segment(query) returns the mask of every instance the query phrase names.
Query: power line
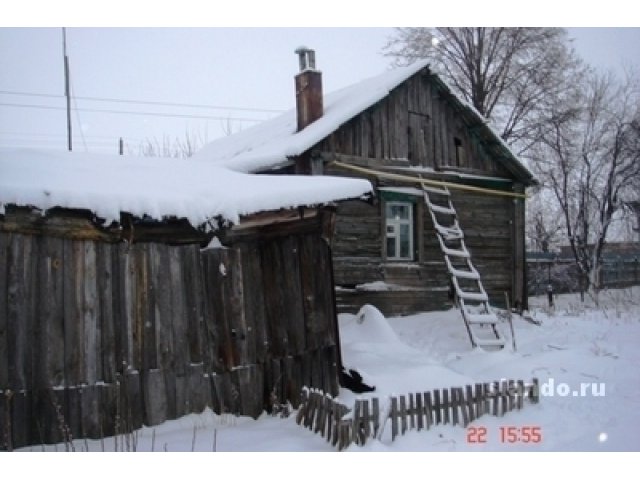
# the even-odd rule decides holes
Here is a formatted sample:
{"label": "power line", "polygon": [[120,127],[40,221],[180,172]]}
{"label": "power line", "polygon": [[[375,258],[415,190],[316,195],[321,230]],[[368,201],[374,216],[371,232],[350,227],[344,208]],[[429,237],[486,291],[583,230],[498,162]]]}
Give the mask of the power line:
{"label": "power line", "polygon": [[[180,107],[197,108],[220,110],[229,110],[255,112],[272,113],[281,113],[285,110],[240,107],[213,105],[204,105],[184,103],[134,100],[114,98],[83,96],[74,97],[79,100],[84,100],[106,102],[152,105]],[[1,90],[0,94],[27,96],[54,98],[64,98],[64,95],[29,92],[9,91]]]}
{"label": "power line", "polygon": [[[202,115],[173,114],[169,113],[147,112],[140,112],[105,109],[97,109],[77,108],[78,111],[97,113],[122,114],[150,116],[166,117],[204,119],[240,121],[259,122],[266,120],[262,118],[236,117],[208,116]],[[0,103],[0,106],[54,110],[67,110],[63,107],[43,105],[25,104],[13,103]]]}

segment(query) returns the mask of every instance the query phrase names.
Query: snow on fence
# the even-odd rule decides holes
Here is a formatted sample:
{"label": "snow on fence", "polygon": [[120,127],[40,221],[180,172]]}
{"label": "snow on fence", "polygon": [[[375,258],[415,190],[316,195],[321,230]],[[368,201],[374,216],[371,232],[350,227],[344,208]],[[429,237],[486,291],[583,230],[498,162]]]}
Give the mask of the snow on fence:
{"label": "snow on fence", "polygon": [[387,423],[391,423],[391,436],[392,442],[399,435],[403,435],[410,430],[428,430],[433,426],[441,424],[461,425],[466,428],[469,423],[486,414],[501,416],[510,411],[523,409],[525,398],[532,403],[539,403],[539,388],[538,379],[534,378],[531,384],[526,384],[521,380],[505,380],[430,391],[389,397],[383,406],[378,398],[357,399],[352,410],[319,390],[303,388],[298,412],[296,418],[297,423],[320,435],[339,450],[343,450],[353,443],[363,446],[369,438],[381,439]]}

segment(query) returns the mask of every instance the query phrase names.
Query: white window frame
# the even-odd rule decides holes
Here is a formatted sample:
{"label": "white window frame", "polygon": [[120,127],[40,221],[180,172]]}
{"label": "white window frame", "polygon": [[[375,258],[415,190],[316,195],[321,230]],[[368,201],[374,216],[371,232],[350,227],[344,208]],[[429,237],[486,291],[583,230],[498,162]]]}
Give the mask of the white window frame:
{"label": "white window frame", "polygon": [[[386,259],[394,261],[414,261],[415,256],[414,247],[414,215],[413,210],[414,206],[412,202],[392,201],[386,201],[384,205],[385,231],[384,229],[385,239],[384,246]],[[409,229],[409,256],[400,256],[401,248],[400,249],[401,241],[400,229],[401,225],[408,225]],[[387,209],[394,206],[399,206],[408,208],[408,219],[392,218],[387,217]],[[395,256],[390,256],[387,245],[389,238],[395,238]],[[393,231],[389,233],[389,227],[392,227]]]}

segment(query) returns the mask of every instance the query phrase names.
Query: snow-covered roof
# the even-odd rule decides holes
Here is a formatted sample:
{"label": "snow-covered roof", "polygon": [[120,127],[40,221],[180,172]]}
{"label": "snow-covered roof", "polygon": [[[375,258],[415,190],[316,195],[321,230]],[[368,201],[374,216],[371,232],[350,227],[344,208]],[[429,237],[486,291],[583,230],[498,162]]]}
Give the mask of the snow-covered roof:
{"label": "snow-covered roof", "polygon": [[238,171],[249,172],[273,167],[286,163],[289,157],[300,155],[329,135],[352,118],[387,96],[391,90],[429,64],[426,62],[418,62],[406,67],[400,67],[323,96],[323,116],[297,133],[297,118],[295,108],[278,116],[233,135],[211,142],[194,155],[193,159],[220,164]]}
{"label": "snow-covered roof", "polygon": [[119,221],[121,211],[141,217],[145,215],[158,220],[168,217],[185,218],[194,226],[199,226],[217,216],[236,224],[240,216],[259,212],[327,203],[348,198],[358,198],[371,191],[371,184],[365,180],[318,176],[253,175],[236,172],[215,165],[175,159],[108,155],[34,150],[0,149],[0,214],[8,204],[33,206],[43,210],[55,207],[87,209],[108,221]]}
{"label": "snow-covered roof", "polygon": [[[428,65],[427,61],[419,61],[408,66],[395,68],[384,73],[323,96],[324,115],[297,133],[297,118],[295,108],[273,118],[238,133],[214,141],[206,145],[191,158],[195,160],[215,163],[242,172],[253,172],[273,168],[287,163],[291,157],[300,155],[331,134],[342,125],[384,98],[396,87]],[[533,174],[513,153],[478,111],[462,98],[441,78],[432,73],[441,88],[446,90],[459,109],[474,126],[478,126],[483,135],[496,151],[497,157],[518,178],[527,184],[536,183]]]}

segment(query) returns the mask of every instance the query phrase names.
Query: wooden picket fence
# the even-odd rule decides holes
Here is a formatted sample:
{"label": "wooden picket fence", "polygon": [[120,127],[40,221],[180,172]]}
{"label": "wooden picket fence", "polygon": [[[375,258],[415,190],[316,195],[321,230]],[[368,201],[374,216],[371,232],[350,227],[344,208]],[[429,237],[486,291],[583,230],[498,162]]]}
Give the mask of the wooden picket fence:
{"label": "wooden picket fence", "polygon": [[469,423],[484,415],[502,416],[508,412],[522,409],[526,398],[532,403],[539,403],[539,381],[535,377],[530,385],[521,380],[505,380],[430,391],[390,397],[382,407],[379,398],[357,399],[352,410],[319,390],[303,387],[296,422],[320,435],[339,450],[343,450],[353,443],[363,446],[369,438],[382,438],[387,421],[391,423],[391,434],[392,442],[399,435],[403,435],[410,430],[427,430],[436,425],[444,424],[459,425],[466,428]]}

